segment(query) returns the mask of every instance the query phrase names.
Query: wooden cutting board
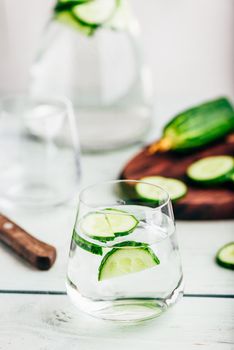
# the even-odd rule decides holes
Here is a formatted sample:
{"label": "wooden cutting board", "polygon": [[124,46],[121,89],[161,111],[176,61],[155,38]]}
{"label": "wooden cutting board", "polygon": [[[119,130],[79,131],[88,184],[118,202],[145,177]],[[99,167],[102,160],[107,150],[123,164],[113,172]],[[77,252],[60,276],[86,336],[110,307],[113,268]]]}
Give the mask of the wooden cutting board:
{"label": "wooden cutting board", "polygon": [[188,192],[185,197],[175,202],[173,206],[176,218],[183,220],[203,220],[234,219],[234,188],[233,184],[227,184],[217,187],[208,188],[200,187],[189,182],[186,176],[186,170],[189,165],[195,161],[201,158],[214,155],[234,155],[234,134],[229,134],[225,139],[214,144],[194,152],[188,154],[184,154],[172,152],[157,153],[153,155],[149,155],[146,148],[144,149],[131,160],[127,163],[122,172],[120,177],[123,179],[133,179],[137,180],[145,176],[159,175],[168,177],[172,177],[180,179],[187,183],[188,187]]}

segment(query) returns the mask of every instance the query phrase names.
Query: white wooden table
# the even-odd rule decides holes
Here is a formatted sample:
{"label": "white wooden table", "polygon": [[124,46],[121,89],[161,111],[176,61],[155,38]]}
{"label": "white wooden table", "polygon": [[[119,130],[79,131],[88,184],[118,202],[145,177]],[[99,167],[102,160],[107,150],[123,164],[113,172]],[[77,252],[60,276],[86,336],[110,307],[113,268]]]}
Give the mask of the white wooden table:
{"label": "white wooden table", "polygon": [[[51,270],[46,272],[36,271],[10,252],[6,247],[0,244],[0,350],[42,350],[77,349],[81,350],[118,349],[182,349],[186,350],[193,349],[234,349],[234,333],[233,329],[234,303],[234,272],[218,267],[214,262],[214,256],[218,248],[234,238],[234,223],[230,221],[208,222],[177,222],[177,228],[186,285],[184,298],[170,310],[157,319],[133,326],[127,326],[96,320],[77,311],[70,302],[66,294],[64,285],[68,252],[76,208],[72,203],[47,212],[14,211],[14,220],[41,239],[56,246],[58,253],[57,261]],[[102,155],[83,156],[83,173],[82,186],[103,180],[116,178],[123,165],[136,151],[136,146],[125,150]]]}

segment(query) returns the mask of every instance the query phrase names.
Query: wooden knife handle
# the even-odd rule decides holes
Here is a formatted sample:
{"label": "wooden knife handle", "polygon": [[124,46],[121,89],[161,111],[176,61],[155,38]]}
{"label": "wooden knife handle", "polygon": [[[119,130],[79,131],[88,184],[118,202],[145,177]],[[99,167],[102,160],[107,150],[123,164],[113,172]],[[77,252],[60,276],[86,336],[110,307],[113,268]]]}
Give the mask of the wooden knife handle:
{"label": "wooden knife handle", "polygon": [[10,247],[14,251],[32,265],[37,268],[41,270],[48,270],[52,266],[55,261],[56,257],[56,249],[52,246],[37,239],[28,233],[23,229],[6,217],[0,214],[0,240]]}

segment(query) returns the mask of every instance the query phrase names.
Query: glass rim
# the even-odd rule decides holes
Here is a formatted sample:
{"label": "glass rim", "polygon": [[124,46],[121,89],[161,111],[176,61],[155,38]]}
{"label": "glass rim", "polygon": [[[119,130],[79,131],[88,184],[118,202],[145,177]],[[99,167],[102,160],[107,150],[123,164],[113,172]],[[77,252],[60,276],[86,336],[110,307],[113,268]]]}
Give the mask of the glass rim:
{"label": "glass rim", "polygon": [[[52,104],[54,103],[61,104],[61,106],[64,110],[64,112],[68,111],[70,114],[72,110],[73,112],[73,107],[71,101],[65,96],[60,95],[42,96],[33,96],[29,94],[25,93],[8,93],[10,94],[5,94],[0,97],[0,112],[4,112],[7,108],[4,108],[4,103],[8,101],[13,101],[17,103],[17,101],[28,102],[39,104],[49,103]],[[53,114],[49,113],[48,114],[37,116],[37,119],[47,119],[53,117]],[[24,116],[25,121],[26,120],[31,118],[30,117]],[[27,109],[27,104],[26,107]]]}
{"label": "glass rim", "polygon": [[[124,183],[130,183],[128,182],[135,184],[139,183],[149,185],[153,187],[153,188],[157,188],[159,189],[166,195],[165,202],[155,207],[150,207],[152,211],[153,210],[159,210],[166,206],[168,206],[171,201],[169,194],[165,189],[159,186],[145,181],[130,179],[129,180],[125,179],[119,179],[115,180],[111,180],[101,181],[85,187],[80,191],[79,196],[79,203],[81,203],[86,206],[90,208],[95,209],[97,208],[97,206],[91,205],[85,202],[82,197],[86,191],[99,186],[111,184]],[[147,202],[145,204],[147,207]]]}

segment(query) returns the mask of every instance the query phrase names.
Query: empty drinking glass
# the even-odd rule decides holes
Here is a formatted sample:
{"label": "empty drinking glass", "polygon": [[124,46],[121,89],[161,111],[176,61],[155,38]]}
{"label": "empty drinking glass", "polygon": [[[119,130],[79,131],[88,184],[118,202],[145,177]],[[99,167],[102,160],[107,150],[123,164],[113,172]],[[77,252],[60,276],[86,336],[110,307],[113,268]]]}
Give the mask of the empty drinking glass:
{"label": "empty drinking glass", "polygon": [[1,204],[36,207],[48,206],[60,204],[69,199],[76,191],[80,173],[80,166],[78,137],[71,102],[65,98],[41,99],[34,99],[28,96],[14,95],[3,97],[0,101],[0,200]]}

